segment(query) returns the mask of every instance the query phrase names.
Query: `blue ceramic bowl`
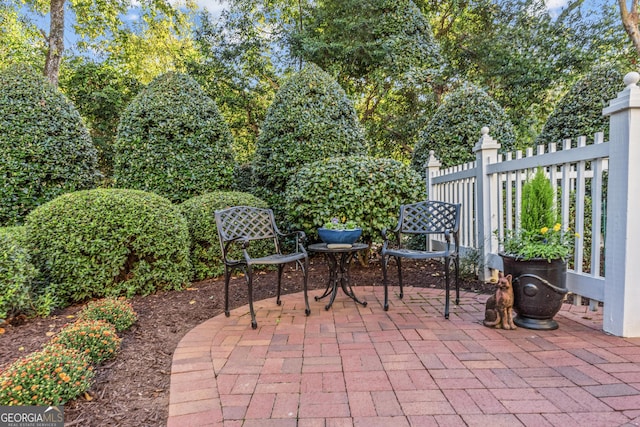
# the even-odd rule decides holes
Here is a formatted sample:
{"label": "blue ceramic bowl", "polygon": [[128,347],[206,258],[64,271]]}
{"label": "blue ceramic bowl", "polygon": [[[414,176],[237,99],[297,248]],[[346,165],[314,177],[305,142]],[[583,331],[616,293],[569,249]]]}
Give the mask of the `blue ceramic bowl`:
{"label": "blue ceramic bowl", "polygon": [[336,243],[353,244],[361,236],[362,232],[361,228],[350,230],[335,230],[323,228],[319,228],[318,233],[320,238],[323,242],[329,244]]}

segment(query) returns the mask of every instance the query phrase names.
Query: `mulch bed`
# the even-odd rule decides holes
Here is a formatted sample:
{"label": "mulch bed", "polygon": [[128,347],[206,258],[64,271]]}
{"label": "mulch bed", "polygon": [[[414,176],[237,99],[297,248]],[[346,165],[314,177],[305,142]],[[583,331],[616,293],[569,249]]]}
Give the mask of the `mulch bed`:
{"label": "mulch bed", "polygon": [[[122,334],[122,346],[116,358],[97,368],[94,382],[87,394],[65,405],[65,426],[155,426],[166,425],[168,414],[170,375],[173,352],[182,337],[190,330],[202,322],[224,312],[224,279],[218,278],[191,284],[185,291],[160,292],[144,297],[135,297],[131,301],[139,319],[130,329]],[[66,324],[74,321],[74,317],[83,305],[75,305],[59,311],[47,318],[17,319],[10,325],[4,325],[5,333],[0,336],[0,370],[21,356],[37,350]],[[403,262],[405,286],[443,288],[444,280],[441,264],[434,262]],[[372,258],[366,267],[356,262],[351,268],[352,285],[382,285],[382,274],[378,259]],[[254,300],[275,297],[276,271],[257,273],[254,289]],[[309,289],[325,289],[328,270],[321,256],[312,256],[309,277]],[[231,309],[247,304],[247,291],[244,277],[233,278],[230,293]],[[290,269],[285,272],[283,283],[283,293],[301,292],[301,272]],[[462,288],[479,292],[491,292],[492,285],[473,280],[462,280]],[[392,283],[396,284],[396,268],[392,264],[391,277]],[[317,304],[313,299],[317,292],[310,292],[310,304]]]}

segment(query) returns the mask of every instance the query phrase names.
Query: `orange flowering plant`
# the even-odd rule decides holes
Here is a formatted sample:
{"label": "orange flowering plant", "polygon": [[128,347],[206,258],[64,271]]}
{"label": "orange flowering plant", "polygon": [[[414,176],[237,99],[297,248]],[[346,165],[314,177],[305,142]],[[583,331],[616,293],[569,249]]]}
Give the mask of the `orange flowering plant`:
{"label": "orange flowering plant", "polygon": [[114,326],[107,322],[102,320],[80,320],[75,323],[64,327],[51,341],[52,344],[60,344],[66,347],[76,349],[86,356],[92,363],[99,364],[115,356],[120,346],[121,339],[117,336],[116,331]]}
{"label": "orange flowering plant", "polygon": [[94,373],[91,366],[86,357],[76,350],[68,348],[58,344],[49,346],[41,351],[32,353],[14,362],[0,373],[0,405],[13,406],[17,405],[50,406],[57,406],[75,398],[89,389]]}
{"label": "orange flowering plant", "polygon": [[104,298],[99,300],[90,301],[80,313],[78,317],[79,320],[104,320],[115,326],[116,331],[120,332],[128,329],[137,321],[137,315],[129,301],[123,299],[109,298]]}

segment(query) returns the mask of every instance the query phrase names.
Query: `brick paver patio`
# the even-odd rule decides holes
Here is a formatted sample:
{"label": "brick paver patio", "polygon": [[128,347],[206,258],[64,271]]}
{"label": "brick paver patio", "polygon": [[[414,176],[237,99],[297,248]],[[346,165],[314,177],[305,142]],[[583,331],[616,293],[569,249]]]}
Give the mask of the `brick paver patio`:
{"label": "brick paver patio", "polygon": [[279,307],[273,298],[255,303],[258,329],[251,329],[248,306],[235,309],[227,319],[223,314],[200,324],[184,337],[173,356],[168,427],[241,426],[247,427],[300,426],[387,426],[640,426],[640,339],[625,339],[609,336],[601,331],[602,315],[567,304],[556,318],[561,326],[557,331],[536,331],[519,328],[515,331],[494,330],[482,326],[486,296],[463,291],[460,306],[453,306],[450,321],[443,318],[444,294],[442,290],[406,287],[404,301],[391,295],[389,312],[382,311],[383,291],[380,286],[355,287],[358,296],[368,301],[368,307],[359,306],[340,292],[331,310],[324,311],[325,302],[310,300],[312,314],[306,318],[301,294],[285,295]]}

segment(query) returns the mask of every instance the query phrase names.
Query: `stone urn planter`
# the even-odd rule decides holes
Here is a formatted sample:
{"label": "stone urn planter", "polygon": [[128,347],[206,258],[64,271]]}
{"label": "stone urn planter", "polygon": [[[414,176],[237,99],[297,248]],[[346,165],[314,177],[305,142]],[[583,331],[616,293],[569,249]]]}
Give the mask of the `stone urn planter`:
{"label": "stone urn planter", "polygon": [[558,328],[558,324],[553,318],[559,311],[568,292],[566,288],[566,262],[561,259],[550,260],[540,259],[521,260],[505,254],[500,254],[504,264],[504,275],[511,274],[513,278],[514,304],[514,310],[517,314],[514,319],[514,323],[518,326],[530,329],[541,330],[553,330]]}

